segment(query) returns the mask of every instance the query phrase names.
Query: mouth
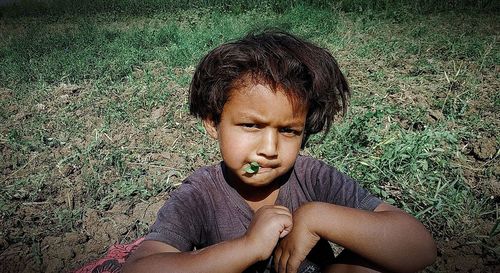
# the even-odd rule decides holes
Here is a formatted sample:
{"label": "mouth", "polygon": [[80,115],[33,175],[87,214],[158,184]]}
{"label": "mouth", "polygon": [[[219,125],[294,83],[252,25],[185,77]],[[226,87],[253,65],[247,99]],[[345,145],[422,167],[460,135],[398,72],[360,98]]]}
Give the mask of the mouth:
{"label": "mouth", "polygon": [[275,168],[273,167],[260,167],[257,173],[266,173],[271,171]]}
{"label": "mouth", "polygon": [[265,173],[269,172],[278,167],[278,164],[262,164],[254,161],[248,164],[247,165],[244,170],[246,174],[247,175],[251,175]]}
{"label": "mouth", "polygon": [[247,174],[253,174],[258,172],[260,168],[260,164],[254,161],[253,161],[244,168],[246,169],[244,169]]}

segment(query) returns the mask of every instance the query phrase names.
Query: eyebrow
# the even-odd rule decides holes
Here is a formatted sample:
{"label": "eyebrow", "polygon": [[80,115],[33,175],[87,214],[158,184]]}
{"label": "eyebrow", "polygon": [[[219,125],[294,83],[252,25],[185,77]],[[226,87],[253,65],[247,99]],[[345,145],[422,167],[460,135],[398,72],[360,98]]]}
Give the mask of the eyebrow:
{"label": "eyebrow", "polygon": [[[256,113],[248,112],[244,111],[238,112],[239,119],[249,119],[258,123],[268,124],[269,122],[264,118],[260,115]],[[285,122],[285,126],[281,126],[284,127],[305,127],[305,119],[304,122],[298,121],[299,117],[294,117],[294,118],[290,120]]]}

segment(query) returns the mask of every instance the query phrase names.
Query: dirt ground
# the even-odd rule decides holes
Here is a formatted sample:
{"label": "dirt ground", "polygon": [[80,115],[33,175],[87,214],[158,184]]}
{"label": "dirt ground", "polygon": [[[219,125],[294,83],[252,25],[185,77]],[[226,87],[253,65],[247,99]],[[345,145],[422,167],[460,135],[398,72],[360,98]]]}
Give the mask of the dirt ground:
{"label": "dirt ground", "polygon": [[[70,232],[59,234],[48,229],[52,222],[44,218],[48,211],[53,210],[55,205],[76,208],[83,206],[82,179],[82,166],[67,165],[54,167],[52,176],[60,181],[71,181],[70,186],[57,182],[50,188],[43,189],[44,194],[56,194],[55,201],[41,195],[37,201],[23,203],[12,217],[4,218],[0,225],[4,235],[0,240],[0,272],[67,272],[104,255],[108,248],[113,244],[130,242],[146,232],[148,226],[153,223],[156,213],[168,197],[166,192],[137,203],[122,201],[114,203],[107,210],[85,209],[83,217]],[[494,222],[486,220],[477,224],[476,234],[483,234],[484,238],[476,237],[454,238],[438,241],[438,260],[430,271],[449,272],[500,272],[499,260],[495,250],[499,244],[499,235],[492,238],[486,237],[493,228]],[[495,137],[488,137],[467,145],[469,159],[478,167],[495,156],[497,150]],[[7,164],[2,164],[2,178],[25,175],[29,171],[38,171],[43,162],[70,152],[66,146],[58,146],[49,154],[34,154],[28,163],[32,167],[16,172]],[[498,200],[500,194],[499,183],[495,180],[486,180],[472,168],[464,173],[468,182],[474,189],[487,193]],[[165,152],[148,154],[149,161],[168,160],[172,163],[172,169],[182,169],[186,162],[181,155]],[[178,139],[180,147],[192,145],[187,139],[181,139],[172,133],[156,131],[152,133],[161,135],[164,142],[170,145]],[[180,173],[162,170],[155,173],[162,173],[177,184],[182,180]],[[14,152],[6,145],[0,143],[0,148],[5,159],[14,156]],[[165,109],[160,108],[152,111],[147,118],[154,120],[165,114]],[[66,90],[61,91],[60,99],[65,100],[74,95],[69,86]],[[126,129],[123,134],[140,134],[135,129]],[[22,120],[27,114],[19,111],[16,118]],[[28,235],[33,238],[31,242],[18,240]],[[497,163],[494,177],[498,177],[500,170]],[[121,137],[115,134],[112,141],[120,141]],[[193,126],[193,120],[187,122],[182,126]],[[199,159],[198,165],[203,165],[203,160]],[[434,112],[430,117],[439,115]],[[154,173],[149,168],[147,172]]]}
{"label": "dirt ground", "polygon": [[[92,161],[86,165],[67,163],[60,164],[60,158],[66,158],[79,149],[87,148],[96,136],[90,133],[87,139],[72,139],[70,145],[63,145],[50,139],[44,139],[52,149],[41,152],[31,151],[22,168],[15,168],[12,162],[16,160],[16,151],[5,142],[0,142],[0,151],[3,159],[0,163],[0,181],[4,182],[9,179],[26,177],[39,172],[49,173],[52,184],[24,192],[16,192],[14,198],[20,204],[12,215],[5,216],[0,223],[0,272],[68,272],[104,255],[110,246],[117,243],[128,243],[143,235],[155,219],[156,213],[168,197],[168,191],[164,190],[146,200],[136,201],[118,201],[103,209],[85,207],[84,175],[91,172]],[[201,141],[194,143],[189,139],[204,138],[196,129],[197,122],[178,113],[170,113],[164,108],[160,107],[141,114],[144,123],[153,123],[169,115],[178,118],[174,123],[178,128],[167,128],[160,126],[146,134],[138,128],[124,126],[116,130],[114,134],[102,135],[102,145],[119,145],[136,146],[146,137],[156,140],[161,146],[170,148],[159,151],[144,151],[129,165],[145,165],[144,172],[150,178],[147,182],[153,187],[155,179],[170,180],[170,184],[177,185],[194,169],[216,158],[212,150],[206,148],[210,143]],[[498,223],[491,217],[475,223],[474,235],[457,238],[445,238],[438,240],[438,259],[429,272],[500,272],[498,252],[500,236],[488,236]],[[487,135],[471,141],[464,141],[463,146],[470,168],[464,169],[464,175],[471,188],[492,198],[497,204],[500,199],[500,185],[497,179],[500,175],[500,166],[495,158],[498,154],[497,136]],[[10,109],[12,125],[24,122],[38,112],[49,112],[61,105],[78,99],[87,87],[62,85],[54,89],[54,99],[34,105],[32,109],[22,109],[14,107]],[[69,227],[49,216],[49,212],[61,207],[70,210],[83,209],[83,218],[77,218]],[[79,116],[89,116],[85,124],[89,129],[102,121],[91,114],[93,108],[89,107],[72,113]],[[489,119],[496,119],[499,111],[490,105],[482,105],[479,98],[471,108],[490,109]],[[118,175],[110,170],[100,183],[107,183],[116,179]],[[482,170],[486,164],[493,165],[493,175],[484,176]],[[440,111],[430,111],[428,119],[437,120],[442,118]],[[0,99],[8,99],[11,91],[3,88],[0,93]],[[191,157],[181,151],[204,151]],[[191,136],[183,136],[177,129],[192,132]],[[169,162],[167,169],[156,162]],[[64,226],[58,229],[50,229],[55,225]],[[71,232],[60,232],[60,230],[71,230]],[[167,109],[181,109],[177,106]],[[27,196],[31,196],[29,201],[25,201]]]}
{"label": "dirt ground", "polygon": [[[43,237],[40,241],[32,244],[22,243],[8,244],[9,238],[3,238],[0,242],[1,253],[0,258],[1,272],[67,272],[104,255],[109,246],[118,243],[132,242],[144,228],[153,223],[157,212],[168,196],[164,195],[152,198],[137,204],[130,204],[125,202],[117,203],[110,210],[102,211],[91,209],[87,210],[79,228],[75,231],[57,235]],[[438,259],[432,271],[443,272],[500,272],[499,258],[491,248],[499,245],[499,240],[497,235],[495,241],[490,241],[485,244],[480,241],[469,238],[460,238],[438,242]],[[28,224],[37,215],[43,215],[45,204],[26,204],[22,211],[17,212],[19,217],[17,226],[9,227],[8,236],[20,236],[24,233],[39,233],[42,237],[45,231],[38,226],[32,226]],[[491,229],[493,223],[489,222],[478,223],[480,232],[487,234]]]}

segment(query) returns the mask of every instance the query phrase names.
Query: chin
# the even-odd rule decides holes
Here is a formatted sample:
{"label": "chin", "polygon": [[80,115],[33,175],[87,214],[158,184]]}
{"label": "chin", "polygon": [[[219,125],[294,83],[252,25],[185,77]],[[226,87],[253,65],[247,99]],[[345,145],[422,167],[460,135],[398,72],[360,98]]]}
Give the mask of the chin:
{"label": "chin", "polygon": [[261,188],[266,187],[272,184],[275,179],[261,179],[255,180],[251,178],[253,177],[245,177],[247,178],[243,180],[246,185],[254,187],[259,187]]}

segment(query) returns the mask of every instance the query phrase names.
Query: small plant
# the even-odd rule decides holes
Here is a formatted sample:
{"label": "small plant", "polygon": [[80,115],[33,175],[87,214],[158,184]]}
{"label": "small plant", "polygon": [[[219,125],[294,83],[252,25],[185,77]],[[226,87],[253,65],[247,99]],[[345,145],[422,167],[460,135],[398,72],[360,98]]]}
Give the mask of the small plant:
{"label": "small plant", "polygon": [[[15,243],[33,245],[32,237],[63,236],[64,232],[81,231],[85,214],[90,210],[105,214],[118,202],[135,207],[139,202],[154,202],[179,186],[184,176],[202,165],[211,164],[219,159],[217,146],[188,113],[187,92],[197,61],[211,48],[242,35],[250,30],[274,26],[319,43],[340,58],[339,62],[353,84],[351,111],[341,123],[337,123],[322,141],[322,134],[312,136],[304,152],[323,160],[360,182],[370,192],[414,215],[432,231],[438,244],[444,240],[474,243],[487,258],[480,258],[487,263],[500,253],[495,243],[500,235],[500,223],[496,214],[496,199],[484,190],[496,179],[494,166],[497,158],[477,161],[472,149],[480,149],[479,139],[499,136],[495,110],[500,107],[500,92],[496,92],[497,74],[495,68],[498,58],[495,36],[496,13],[456,12],[431,13],[454,4],[455,10],[495,2],[490,0],[471,1],[455,0],[433,5],[430,0],[378,1],[356,0],[330,1],[254,1],[234,1],[228,6],[214,0],[173,1],[169,0],[123,1],[84,0],[68,7],[70,1],[54,0],[37,9],[32,0],[23,0],[18,14],[33,14],[38,16],[15,16],[14,10],[0,9],[0,62],[0,220],[0,235],[12,229]],[[251,161],[241,165],[247,177],[257,175],[262,165]],[[136,222],[134,235],[142,236],[148,231],[145,222]],[[450,271],[451,263],[439,262],[433,272]],[[66,189],[71,191],[75,208],[65,206]],[[477,221],[493,226],[490,233],[474,227]],[[79,86],[78,91],[67,90],[63,84]],[[19,227],[18,222],[31,218],[30,225]],[[40,245],[34,245],[34,256],[39,254]],[[52,211],[44,217],[38,217],[43,210]],[[164,109],[159,116],[154,111],[160,106]],[[443,257],[450,255],[442,248]]]}
{"label": "small plant", "polygon": [[245,172],[250,174],[254,174],[254,173],[258,172],[258,171],[260,167],[258,163],[254,161],[255,162],[251,162],[245,169]]}

